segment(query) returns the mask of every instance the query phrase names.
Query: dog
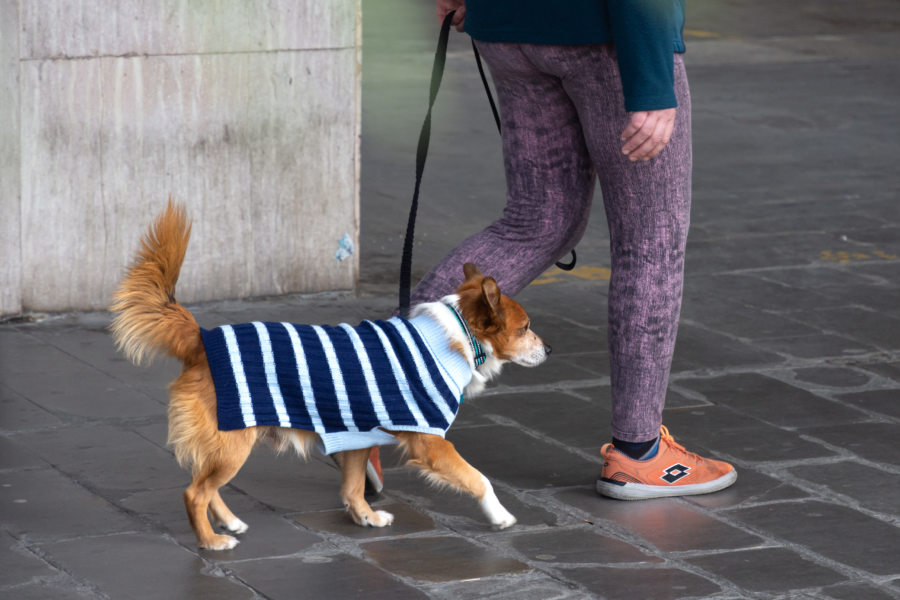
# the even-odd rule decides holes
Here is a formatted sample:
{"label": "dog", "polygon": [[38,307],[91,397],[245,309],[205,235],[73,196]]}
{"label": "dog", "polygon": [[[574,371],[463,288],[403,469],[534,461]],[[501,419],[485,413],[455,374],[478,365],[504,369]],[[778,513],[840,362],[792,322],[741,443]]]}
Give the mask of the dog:
{"label": "dog", "polygon": [[[370,447],[396,443],[428,481],[473,495],[493,528],[504,529],[517,521],[500,503],[488,479],[464,460],[443,436],[463,398],[456,394],[475,395],[510,362],[529,367],[544,363],[551,350],[531,329],[529,317],[519,303],[502,295],[494,279],[484,276],[473,263],[463,266],[464,281],[452,296],[414,307],[409,318],[363,323],[357,328],[261,323],[230,325],[209,331],[201,329],[191,313],[175,299],[175,289],[190,237],[191,224],[184,207],[170,201],[143,238],[137,257],[113,295],[111,332],[117,347],[137,366],[164,352],[182,361],[182,373],[169,385],[168,440],[180,465],[192,471],[192,481],[183,494],[188,517],[200,548],[221,550],[233,548],[239,541],[230,534],[217,534],[209,521],[235,535],[249,529],[226,505],[218,491],[236,475],[258,441],[269,441],[279,453],[291,449],[306,459],[315,446],[332,455],[342,472],[341,499],[351,518],[361,526],[384,527],[394,522],[391,513],[372,509],[364,497],[365,473]],[[362,351],[356,358],[340,358],[337,351],[351,348]],[[349,405],[361,394],[359,414]]]}

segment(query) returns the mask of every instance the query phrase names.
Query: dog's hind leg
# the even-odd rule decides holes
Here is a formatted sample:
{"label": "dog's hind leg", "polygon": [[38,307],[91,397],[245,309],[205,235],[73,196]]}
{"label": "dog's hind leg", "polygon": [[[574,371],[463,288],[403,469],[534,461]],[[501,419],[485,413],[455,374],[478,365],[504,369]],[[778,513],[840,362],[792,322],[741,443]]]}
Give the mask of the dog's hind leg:
{"label": "dog's hind leg", "polygon": [[223,527],[232,533],[240,534],[247,531],[248,525],[234,515],[225,503],[217,489],[210,498],[209,509],[213,517],[213,522],[217,525]]}
{"label": "dog's hind leg", "polygon": [[230,549],[237,545],[238,540],[230,535],[215,534],[206,513],[210,510],[216,519],[221,520],[229,515],[239,521],[227,508],[218,493],[218,489],[232,479],[243,465],[249,455],[255,441],[255,433],[250,430],[242,430],[238,432],[228,432],[229,439],[205,458],[204,463],[195,468],[193,481],[183,494],[189,520],[197,538],[199,547],[214,550]]}
{"label": "dog's hind leg", "polygon": [[370,448],[368,448],[337,453],[335,457],[342,470],[343,478],[341,493],[342,500],[346,508],[355,522],[363,526],[382,527],[390,525],[395,517],[390,513],[380,510],[374,511],[364,498],[366,465],[369,455]]}
{"label": "dog's hind leg", "polygon": [[473,467],[459,455],[452,443],[436,435],[406,432],[393,432],[410,456],[409,465],[422,469],[429,481],[438,485],[446,485],[467,493],[476,498],[482,511],[494,527],[502,529],[517,523],[515,517],[504,508],[497,497],[491,484],[483,474]]}

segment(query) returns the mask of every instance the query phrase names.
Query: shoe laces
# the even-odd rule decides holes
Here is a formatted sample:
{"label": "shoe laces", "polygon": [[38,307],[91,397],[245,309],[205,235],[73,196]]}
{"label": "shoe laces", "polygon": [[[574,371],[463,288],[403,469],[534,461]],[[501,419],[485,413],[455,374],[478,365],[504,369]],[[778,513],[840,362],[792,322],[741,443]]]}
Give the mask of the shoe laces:
{"label": "shoe laces", "polygon": [[686,455],[692,459],[699,462],[704,462],[704,459],[696,453],[686,450],[684,446],[676,442],[673,436],[669,432],[668,428],[664,425],[661,425],[660,430],[661,441],[665,440],[668,445],[675,450]]}

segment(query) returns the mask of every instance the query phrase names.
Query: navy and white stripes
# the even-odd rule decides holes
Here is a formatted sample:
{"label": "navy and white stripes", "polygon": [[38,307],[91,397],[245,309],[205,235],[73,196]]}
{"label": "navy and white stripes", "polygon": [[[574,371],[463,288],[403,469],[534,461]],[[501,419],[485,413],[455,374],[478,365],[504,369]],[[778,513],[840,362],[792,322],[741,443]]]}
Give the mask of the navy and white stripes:
{"label": "navy and white stripes", "polygon": [[409,321],[395,317],[387,321],[366,321],[357,326],[316,326],[266,322],[254,322],[201,331],[217,394],[219,430],[229,430],[255,426],[278,426],[314,431],[321,436],[326,453],[393,442],[393,438],[377,428],[444,434],[456,416],[462,391],[472,375],[463,358],[448,347],[445,333],[426,315]]}

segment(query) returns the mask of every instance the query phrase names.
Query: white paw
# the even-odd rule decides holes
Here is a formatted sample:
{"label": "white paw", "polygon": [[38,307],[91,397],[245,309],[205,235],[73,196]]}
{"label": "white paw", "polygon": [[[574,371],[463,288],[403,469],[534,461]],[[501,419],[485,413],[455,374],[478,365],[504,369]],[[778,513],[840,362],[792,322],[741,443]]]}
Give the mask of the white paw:
{"label": "white paw", "polygon": [[228,535],[216,535],[211,543],[200,547],[215,551],[228,550],[233,548],[240,542],[235,538]]}
{"label": "white paw", "polygon": [[484,496],[479,501],[480,508],[493,526],[497,529],[504,529],[509,527],[516,523],[516,518],[503,507],[493,490],[492,486],[486,478],[483,478],[486,489]]}
{"label": "white paw", "polygon": [[492,524],[496,529],[501,530],[509,527],[515,524],[517,520],[513,515],[501,507],[503,514],[499,516],[497,520],[492,521]]}
{"label": "white paw", "polygon": [[248,525],[240,519],[236,518],[229,522],[225,523],[221,523],[221,525],[231,532],[237,534],[241,534],[245,533],[248,529]]}
{"label": "white paw", "polygon": [[385,527],[391,525],[394,520],[394,515],[386,511],[376,510],[371,517],[364,515],[362,524],[363,526],[380,527]]}

